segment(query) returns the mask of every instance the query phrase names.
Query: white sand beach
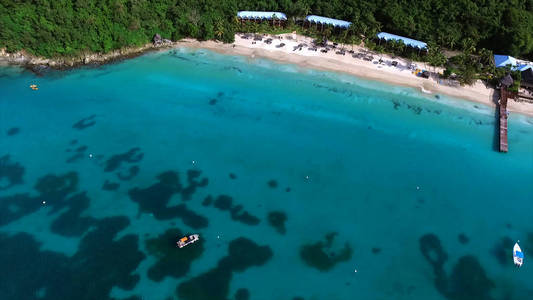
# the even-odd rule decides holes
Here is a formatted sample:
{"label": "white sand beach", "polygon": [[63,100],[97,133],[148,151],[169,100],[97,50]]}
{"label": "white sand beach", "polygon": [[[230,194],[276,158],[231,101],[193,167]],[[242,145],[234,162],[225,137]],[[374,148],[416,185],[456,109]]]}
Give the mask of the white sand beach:
{"label": "white sand beach", "polygon": [[[442,69],[432,67],[422,62],[413,62],[397,57],[393,58],[389,55],[371,53],[365,48],[358,46],[353,46],[354,52],[374,57],[370,62],[361,58],[355,58],[347,51],[352,50],[352,45],[344,45],[345,55],[335,53],[344,46],[340,45],[326,53],[320,52],[321,48],[316,51],[309,50],[312,45],[312,38],[294,34],[273,35],[264,36],[263,41],[254,41],[253,38],[245,39],[236,34],[234,44],[225,44],[213,41],[198,41],[190,39],[185,39],[175,43],[180,47],[203,48],[225,54],[242,55],[252,58],[265,58],[285,63],[297,64],[303,67],[324,70],[342,72],[368,79],[417,88],[426,93],[441,94],[494,106],[498,96],[494,89],[487,87],[479,80],[473,86],[460,86],[444,80],[428,79],[416,76],[410,66],[415,63],[416,68],[430,71],[442,72]],[[508,111],[533,116],[533,104],[522,102],[509,101]],[[272,38],[272,43],[268,44],[264,42],[266,38]],[[392,66],[392,61],[398,62],[397,66]],[[297,46],[303,43],[307,45],[300,48]],[[286,44],[282,47],[278,47],[282,43]],[[378,63],[381,58],[382,63]]]}

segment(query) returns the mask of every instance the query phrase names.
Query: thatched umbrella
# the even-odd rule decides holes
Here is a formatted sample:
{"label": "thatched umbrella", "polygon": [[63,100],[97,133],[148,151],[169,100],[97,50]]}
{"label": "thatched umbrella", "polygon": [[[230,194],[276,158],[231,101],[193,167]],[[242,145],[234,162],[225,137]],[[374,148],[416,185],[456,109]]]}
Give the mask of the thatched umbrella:
{"label": "thatched umbrella", "polygon": [[514,81],[510,74],[507,74],[506,76],[501,79],[500,83],[505,86],[507,87],[511,86],[514,82]]}

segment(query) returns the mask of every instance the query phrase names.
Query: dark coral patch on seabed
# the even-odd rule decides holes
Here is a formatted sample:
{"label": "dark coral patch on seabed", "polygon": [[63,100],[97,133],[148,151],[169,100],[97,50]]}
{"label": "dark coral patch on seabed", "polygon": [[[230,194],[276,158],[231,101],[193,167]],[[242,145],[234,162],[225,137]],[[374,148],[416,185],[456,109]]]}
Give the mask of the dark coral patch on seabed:
{"label": "dark coral patch on seabed", "polygon": [[18,194],[4,197],[0,197],[0,225],[4,225],[36,211],[43,205],[51,206],[50,214],[54,213],[68,206],[67,196],[77,190],[78,177],[76,173],[72,172],[59,176],[52,174],[47,175],[39,179],[34,188],[38,191],[40,195],[33,197],[27,194]]}
{"label": "dark coral patch on seabed", "polygon": [[493,255],[501,265],[506,265],[510,266],[511,265],[511,261],[508,253],[512,253],[513,249],[514,242],[511,238],[507,237],[503,237],[497,241],[494,246],[491,252]]}
{"label": "dark coral patch on seabed", "polygon": [[235,296],[235,300],[249,300],[250,296],[250,294],[249,290],[244,288],[241,288],[237,290]]}
{"label": "dark coral patch on seabed", "polygon": [[143,159],[144,154],[141,152],[140,154],[140,148],[136,147],[131,149],[128,152],[120,154],[114,155],[106,161],[106,165],[104,169],[105,172],[110,172],[114,171],[120,167],[122,163],[136,163]]}
{"label": "dark coral patch on seabed", "polygon": [[[333,250],[333,244],[336,234],[334,233],[326,234],[325,241],[321,241],[311,244],[303,245],[300,250],[300,256],[302,259],[308,266],[313,267],[321,271],[328,271],[334,267],[338,263],[349,260],[352,256],[352,249],[347,242],[337,255]],[[326,253],[326,251],[330,251],[330,253]]]}
{"label": "dark coral patch on seabed", "polygon": [[468,243],[469,242],[469,238],[463,233],[462,233],[458,235],[458,239],[461,244],[463,244],[463,245]]}
{"label": "dark coral patch on seabed", "polygon": [[267,218],[270,225],[275,228],[276,231],[281,234],[285,234],[286,232],[285,223],[287,219],[287,215],[283,212],[279,211],[271,211],[273,212],[269,212]]}
{"label": "dark coral patch on seabed", "polygon": [[152,213],[157,220],[168,220],[174,218],[181,218],[185,224],[195,229],[208,227],[208,219],[188,209],[185,204],[168,207],[167,205],[171,198],[174,194],[181,193],[182,189],[178,174],[172,171],[168,171],[161,174],[156,178],[160,181],[151,186],[143,189],[138,188],[134,188],[129,191],[129,195],[131,200],[139,204],[139,210],[143,213]]}
{"label": "dark coral patch on seabed", "polygon": [[72,127],[79,130],[82,130],[95,125],[96,121],[95,123],[94,118],[97,116],[93,114],[93,115],[90,116],[86,118],[84,118],[75,123]]}
{"label": "dark coral patch on seabed", "polygon": [[19,133],[20,131],[20,129],[16,127],[14,127],[10,128],[7,132],[8,137],[9,136],[13,136]]}
{"label": "dark coral patch on seabed", "polygon": [[77,252],[71,257],[51,251],[39,251],[40,246],[29,234],[21,233],[11,236],[0,233],[0,266],[0,275],[2,279],[0,286],[0,298],[4,300],[19,299],[36,299],[38,294],[43,300],[71,299],[87,300],[102,299],[110,299],[109,294],[114,285],[130,291],[139,280],[139,275],[130,275],[145,257],[138,249],[138,237],[134,235],[126,235],[115,241],[115,235],[129,225],[128,219],[124,217],[115,217],[99,220],[94,230],[89,232],[80,242]]}
{"label": "dark coral patch on seabed", "polygon": [[277,181],[272,179],[273,180],[269,180],[267,183],[267,185],[271,188],[276,188],[278,185]]}
{"label": "dark coral patch on seabed", "polygon": [[90,199],[87,197],[85,192],[75,195],[66,200],[69,209],[53,221],[51,227],[52,232],[65,236],[81,236],[85,232],[95,223],[95,219],[91,217],[82,217],[81,213],[89,207]]}
{"label": "dark coral patch on seabed", "polygon": [[452,300],[461,300],[480,299],[489,300],[493,299],[490,295],[492,287],[494,289],[494,283],[487,277],[485,272],[476,258],[469,255],[461,257],[454,267],[451,275],[447,276],[444,268],[444,264],[448,258],[437,236],[433,234],[426,234],[420,238],[420,249],[423,255],[433,268],[435,276],[435,288],[446,298]]}
{"label": "dark coral patch on seabed", "polygon": [[273,253],[269,246],[260,246],[248,239],[241,237],[230,242],[228,250],[228,255],[219,261],[216,268],[184,282],[179,285],[176,292],[179,299],[186,300],[227,300],[229,295],[229,286],[233,272],[242,272],[253,266],[261,266],[271,259]]}
{"label": "dark coral patch on seabed", "polygon": [[185,235],[178,229],[170,229],[161,235],[155,238],[146,241],[146,248],[150,254],[158,258],[158,261],[148,269],[148,276],[151,280],[159,282],[167,276],[177,278],[181,277],[187,274],[193,261],[201,256],[204,250],[204,239],[202,238],[195,243],[181,249],[177,247],[176,243],[178,239]]}
{"label": "dark coral patch on seabed", "polygon": [[233,205],[233,200],[230,196],[224,195],[219,195],[214,202],[214,207],[220,210],[225,211],[230,211],[230,215],[233,220],[252,226],[260,223],[260,219],[252,215],[246,211],[242,211],[243,207],[242,205]]}
{"label": "dark coral patch on seabed", "polygon": [[[13,186],[23,183],[23,177],[25,169],[20,163],[16,162],[11,162],[9,155],[5,155],[0,158],[0,190],[5,190],[10,188]],[[1,183],[5,177],[7,180],[7,184]]]}
{"label": "dark coral patch on seabed", "polygon": [[184,200],[190,200],[192,196],[196,191],[197,187],[206,187],[208,184],[208,179],[204,177],[205,178],[199,179],[199,178],[201,174],[201,171],[195,170],[188,170],[187,172],[187,176],[188,186],[183,188],[181,192],[182,198]]}

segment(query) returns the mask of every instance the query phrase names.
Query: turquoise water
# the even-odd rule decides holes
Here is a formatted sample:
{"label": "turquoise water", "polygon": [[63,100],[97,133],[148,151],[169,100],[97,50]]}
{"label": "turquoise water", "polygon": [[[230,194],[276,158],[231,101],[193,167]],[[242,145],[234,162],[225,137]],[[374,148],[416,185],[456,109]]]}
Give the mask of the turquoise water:
{"label": "turquoise water", "polygon": [[[533,292],[533,272],[528,261],[528,252],[533,248],[533,119],[512,113],[509,125],[509,154],[495,152],[495,121],[493,108],[441,96],[423,95],[413,89],[372,82],[345,75],[302,69],[269,61],[219,55],[209,51],[180,49],[143,56],[111,65],[60,72],[50,71],[40,77],[16,68],[0,69],[0,273],[0,299],[303,299],[527,299]],[[525,266],[518,271],[512,264],[511,248],[518,239],[525,253]],[[180,250],[174,244],[180,234],[199,233],[202,241]],[[38,92],[27,88],[32,82],[39,86]]]}

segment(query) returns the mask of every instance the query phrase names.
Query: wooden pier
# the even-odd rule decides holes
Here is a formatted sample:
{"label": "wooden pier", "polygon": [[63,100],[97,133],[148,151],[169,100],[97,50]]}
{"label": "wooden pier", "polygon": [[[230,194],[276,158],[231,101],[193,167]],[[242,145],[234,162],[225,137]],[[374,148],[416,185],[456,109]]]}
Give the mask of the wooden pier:
{"label": "wooden pier", "polygon": [[506,87],[502,86],[500,90],[500,99],[498,103],[499,105],[499,115],[500,137],[500,146],[499,148],[500,152],[508,152],[508,123],[507,106],[507,102],[509,95]]}

